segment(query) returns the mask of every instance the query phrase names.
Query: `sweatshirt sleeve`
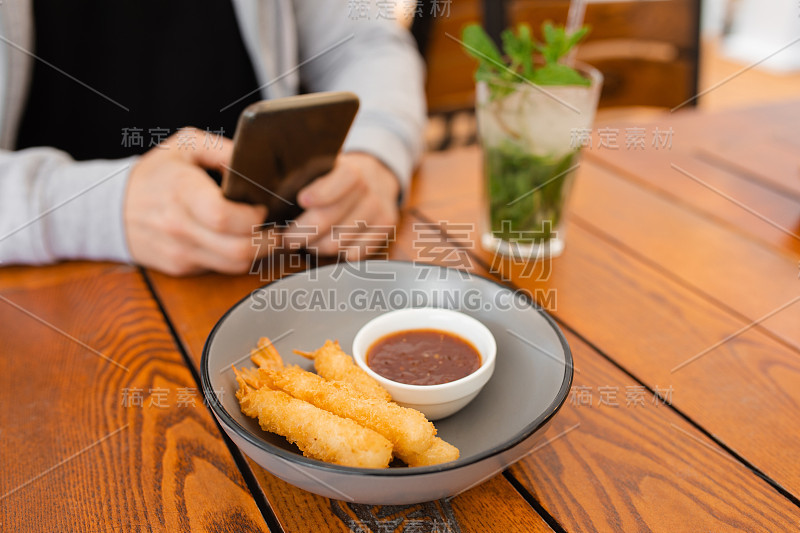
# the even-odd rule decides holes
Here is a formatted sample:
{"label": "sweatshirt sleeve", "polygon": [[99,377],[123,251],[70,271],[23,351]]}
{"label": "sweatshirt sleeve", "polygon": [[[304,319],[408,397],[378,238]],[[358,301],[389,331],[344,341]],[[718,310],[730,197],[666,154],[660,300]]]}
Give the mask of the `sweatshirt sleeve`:
{"label": "sweatshirt sleeve", "polygon": [[128,177],[135,158],[76,162],[64,152],[50,148],[33,148],[17,151],[0,151],[0,265],[21,263],[42,264],[64,259],[110,260],[127,262],[131,260],[123,224],[123,206]]}
{"label": "sweatshirt sleeve", "polygon": [[413,168],[422,152],[424,127],[426,118],[424,87],[424,67],[412,38],[396,21],[378,17],[374,11],[369,18],[353,18],[351,3],[344,0],[294,0],[299,38],[299,59],[301,79],[311,91],[332,91],[345,90],[355,92],[361,100],[360,109],[344,147],[344,151],[362,151],[374,155],[390,168],[400,180],[403,190],[407,188]]}

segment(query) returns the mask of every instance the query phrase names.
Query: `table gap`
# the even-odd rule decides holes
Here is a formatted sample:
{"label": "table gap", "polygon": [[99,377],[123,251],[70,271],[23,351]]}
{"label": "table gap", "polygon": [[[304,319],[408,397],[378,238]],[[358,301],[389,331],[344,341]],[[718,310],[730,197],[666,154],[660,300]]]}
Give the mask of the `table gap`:
{"label": "table gap", "polygon": [[508,468],[501,473],[504,477],[512,486],[526,501],[547,523],[554,532],[559,533],[567,533],[567,531],[542,505],[512,473]]}
{"label": "table gap", "polygon": [[800,203],[800,194],[789,188],[784,187],[777,183],[769,182],[752,172],[734,162],[724,160],[718,155],[701,148],[694,151],[691,155],[700,160],[723,171],[755,184],[763,188],[768,189],[778,194],[789,197]]}

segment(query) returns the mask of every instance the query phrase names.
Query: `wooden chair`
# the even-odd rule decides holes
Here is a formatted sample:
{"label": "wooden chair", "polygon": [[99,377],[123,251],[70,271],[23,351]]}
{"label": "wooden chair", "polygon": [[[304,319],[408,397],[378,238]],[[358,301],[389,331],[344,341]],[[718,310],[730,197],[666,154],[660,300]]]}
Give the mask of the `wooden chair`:
{"label": "wooden chair", "polygon": [[[620,0],[587,4],[585,21],[592,29],[589,36],[580,47],[577,59],[597,67],[605,76],[599,107],[648,106],[672,108],[692,98],[697,94],[698,78],[700,0]],[[458,0],[450,3],[448,16],[433,16],[430,6],[423,10],[427,16],[415,20],[412,28],[428,67],[426,91],[430,115],[443,115],[448,121],[456,112],[473,109],[475,61],[466,55],[457,41],[464,26],[470,22],[483,21],[487,31],[497,39],[502,28],[526,22],[533,28],[538,37],[542,22],[548,20],[561,24],[565,23],[569,5],[567,0]],[[446,148],[449,132],[442,143]],[[437,2],[427,0],[429,6]]]}
{"label": "wooden chair", "polygon": [[[675,107],[697,95],[699,55],[699,0],[650,0],[591,3],[587,6],[585,21],[592,28],[589,36],[579,49],[577,58],[598,68],[605,76],[599,107],[635,106]],[[542,21],[551,20],[563,24],[566,19],[569,3],[565,0],[517,0],[508,3],[508,13],[512,26],[524,21],[538,32]]]}

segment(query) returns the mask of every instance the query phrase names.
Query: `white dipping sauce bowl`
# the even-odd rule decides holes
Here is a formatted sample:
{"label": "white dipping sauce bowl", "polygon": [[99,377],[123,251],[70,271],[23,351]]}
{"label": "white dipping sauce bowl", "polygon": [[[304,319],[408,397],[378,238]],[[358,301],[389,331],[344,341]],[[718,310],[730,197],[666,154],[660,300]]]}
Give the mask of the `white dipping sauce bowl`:
{"label": "white dipping sauce bowl", "polygon": [[[356,363],[387,390],[398,404],[421,411],[429,420],[437,420],[451,415],[464,407],[475,398],[494,373],[497,347],[495,340],[489,329],[477,319],[456,311],[434,308],[418,308],[397,310],[379,316],[366,323],[357,333],[353,342],[352,353]],[[419,329],[440,330],[454,334],[470,342],[480,353],[482,363],[476,371],[458,380],[436,385],[412,385],[393,381],[373,371],[367,364],[367,350],[378,340],[385,336],[396,332]]]}

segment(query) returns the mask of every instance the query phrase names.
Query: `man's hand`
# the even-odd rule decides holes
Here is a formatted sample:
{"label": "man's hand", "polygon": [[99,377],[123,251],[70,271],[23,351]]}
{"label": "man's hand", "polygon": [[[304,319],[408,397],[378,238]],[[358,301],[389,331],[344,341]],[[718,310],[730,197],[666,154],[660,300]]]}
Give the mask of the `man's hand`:
{"label": "man's hand", "polygon": [[[297,228],[289,228],[283,239],[284,245],[291,244],[294,230],[302,233],[304,226],[315,228],[314,234],[308,237],[308,246],[323,255],[335,255],[341,248],[347,248],[347,261],[355,261],[365,257],[369,249],[376,244],[367,234],[378,232],[384,234],[386,227],[395,225],[398,219],[398,205],[399,183],[394,174],[375,157],[362,153],[349,153],[340,155],[333,171],[317,179],[298,193],[298,204],[306,210],[296,221]],[[338,242],[332,238],[331,228],[338,225],[354,226],[359,221],[367,222],[364,231],[348,242]]]}
{"label": "man's hand", "polygon": [[256,256],[269,252],[253,245],[253,226],[263,223],[267,208],[233,202],[224,198],[220,189],[203,169],[221,170],[230,163],[233,142],[223,138],[214,146],[207,146],[200,131],[188,127],[175,134],[143,155],[131,170],[125,202],[124,217],[129,248],[134,260],[141,265],[154,268],[172,275],[183,275],[210,270],[228,273],[246,273]]}

